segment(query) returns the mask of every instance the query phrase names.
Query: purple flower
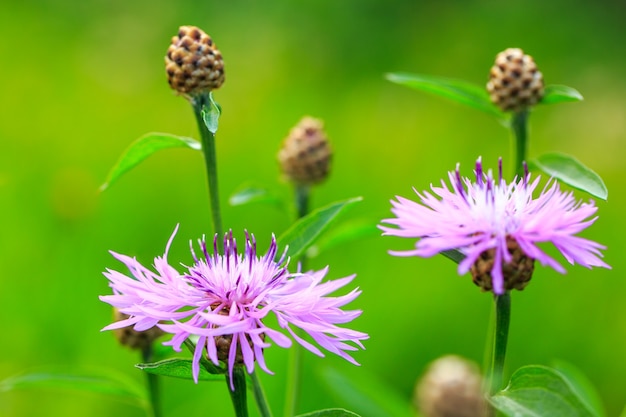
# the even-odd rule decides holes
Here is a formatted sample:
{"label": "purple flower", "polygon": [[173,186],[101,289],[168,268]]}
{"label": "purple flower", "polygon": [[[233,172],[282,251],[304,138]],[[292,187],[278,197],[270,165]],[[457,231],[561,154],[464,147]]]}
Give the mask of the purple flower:
{"label": "purple flower", "polygon": [[427,191],[417,193],[420,203],[400,197],[392,201],[394,218],[382,220],[398,228],[380,226],[384,234],[419,239],[414,250],[390,253],[400,256],[418,256],[429,257],[446,250],[459,250],[465,257],[458,266],[458,274],[464,274],[480,265],[481,260],[488,262],[487,273],[495,294],[500,294],[509,289],[506,275],[530,258],[530,271],[524,272],[532,274],[532,260],[538,260],[543,266],[547,265],[562,273],[566,270],[536,245],[540,242],[551,242],[571,264],[577,263],[589,268],[593,266],[610,268],[602,259],[601,249],[606,248],[595,242],[575,235],[593,223],[598,217],[589,218],[598,210],[594,202],[584,203],[576,200],[571,192],[562,192],[556,180],[549,180],[537,199],[533,199],[533,193],[539,182],[539,176],[531,182],[528,170],[523,177],[508,184],[502,177],[502,163],[500,159],[498,179],[494,179],[491,171],[485,174],[479,157],[475,169],[476,182],[461,177],[458,165],[456,171],[448,173],[451,188],[442,180],[441,187],[431,186],[432,193]]}
{"label": "purple flower", "polygon": [[201,358],[205,351],[208,358],[217,366],[221,360],[227,364],[231,378],[234,365],[243,363],[251,374],[256,363],[266,372],[271,373],[265,363],[263,351],[269,346],[268,337],[281,347],[291,347],[292,340],[281,332],[266,326],[263,320],[271,313],[275,315],[279,326],[287,331],[298,343],[319,356],[325,356],[319,348],[297,336],[294,327],[302,329],[320,346],[358,365],[347,352],[363,348],[361,341],[368,338],[367,334],[343,328],[336,325],[349,322],[361,314],[360,310],[344,311],[340,309],[360,294],[358,288],[340,297],[330,297],[326,295],[350,283],[355,275],[321,283],[328,269],[303,273],[289,273],[283,256],[276,262],[277,245],[273,236],[268,252],[263,256],[257,256],[255,239],[247,234],[244,252],[239,254],[231,231],[224,239],[224,255],[218,253],[216,235],[213,254],[209,253],[204,239],[199,241],[203,256],[197,257],[191,249],[194,261],[182,274],[168,264],[167,255],[177,228],[167,243],[164,256],[154,259],[154,272],[144,267],[134,258],[111,252],[114,257],[126,265],[132,276],[108,269],[104,274],[109,280],[114,294],[99,297],[130,317],[107,326],[103,330],[115,329],[133,325],[138,332],[157,326],[173,337],[165,343],[178,351],[189,336],[198,337],[193,358],[193,378],[197,382]]}

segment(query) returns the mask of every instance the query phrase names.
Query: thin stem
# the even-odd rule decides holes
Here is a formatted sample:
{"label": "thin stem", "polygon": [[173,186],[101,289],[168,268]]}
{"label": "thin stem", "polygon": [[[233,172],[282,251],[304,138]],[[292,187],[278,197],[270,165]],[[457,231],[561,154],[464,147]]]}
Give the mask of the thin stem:
{"label": "thin stem", "polygon": [[273,417],[266,397],[263,388],[256,372],[254,372],[250,375],[253,386],[253,391],[254,395],[261,417]]}
{"label": "thin stem", "polygon": [[227,372],[226,377],[226,382],[231,398],[235,412],[236,417],[248,417],[246,384],[246,378],[244,368],[241,366],[235,366],[232,372],[232,383],[234,390],[231,389],[231,377]]}
{"label": "thin stem", "polygon": [[495,296],[494,300],[495,302],[496,320],[490,378],[490,387],[489,394],[493,395],[502,388],[504,364],[505,360],[508,337],[510,320],[511,304],[510,292],[506,291],[504,294]]}
{"label": "thin stem", "polygon": [[218,188],[217,165],[215,139],[215,135],[209,131],[203,119],[202,112],[203,108],[209,105],[209,98],[207,94],[195,96],[192,100],[192,105],[200,133],[208,181],[208,188],[210,200],[213,226],[214,232],[220,237],[217,239],[220,249],[222,249],[223,243],[223,228],[222,223]]}
{"label": "thin stem", "polygon": [[527,126],[529,111],[526,109],[514,113],[511,122],[511,126],[514,136],[516,153],[515,156],[515,174],[519,178],[523,177],[524,173],[524,161],[526,161],[527,154],[528,134]]}
{"label": "thin stem", "polygon": [[[159,387],[159,380],[158,375],[153,374],[145,372],[146,377],[146,381],[148,388],[149,398],[153,417],[162,417],[160,402]],[[153,350],[151,342],[149,345],[142,350],[142,359],[144,363],[149,363],[153,361]]]}
{"label": "thin stem", "polygon": [[[284,417],[292,417],[296,411],[299,398],[299,394],[302,348],[298,345],[294,345],[289,351],[287,373],[287,379],[284,410]],[[308,215],[310,196],[310,187],[306,185],[295,185],[295,203],[298,219]],[[303,271],[306,266],[306,255],[302,255],[300,259],[300,267]],[[301,331],[296,329],[297,334],[301,336]]]}

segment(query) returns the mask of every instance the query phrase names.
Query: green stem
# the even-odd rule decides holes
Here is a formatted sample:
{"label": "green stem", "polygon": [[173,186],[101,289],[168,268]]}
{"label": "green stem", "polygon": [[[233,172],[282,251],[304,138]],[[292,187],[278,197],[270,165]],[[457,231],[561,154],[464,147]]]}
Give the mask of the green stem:
{"label": "green stem", "polygon": [[[297,408],[299,393],[302,350],[300,346],[294,344],[290,350],[288,356],[287,379],[284,410],[284,417],[292,417],[295,413]],[[306,185],[295,185],[295,204],[298,219],[308,215],[310,196],[310,187]],[[306,266],[306,255],[300,256],[300,266],[303,271]],[[301,331],[296,329],[299,336],[302,336]]]}
{"label": "green stem", "polygon": [[[160,404],[159,385],[159,380],[158,375],[153,374],[145,372],[148,389],[149,398],[153,417],[160,417],[162,416]],[[153,350],[151,342],[149,345],[142,350],[142,359],[144,363],[149,363],[153,361]]]}
{"label": "green stem", "polygon": [[209,94],[194,96],[192,100],[192,105],[200,133],[208,181],[208,189],[209,193],[214,231],[219,236],[218,244],[221,250],[224,242],[222,241],[223,233],[218,186],[216,149],[215,142],[215,135],[207,127],[203,118],[202,110],[211,111],[210,106],[213,104]]}
{"label": "green stem", "polygon": [[231,389],[231,377],[227,372],[226,377],[226,381],[235,412],[236,417],[248,417],[247,401],[246,382],[245,369],[241,366],[235,366],[232,372],[232,383],[234,390]]}
{"label": "green stem", "polygon": [[511,122],[511,127],[514,136],[516,153],[515,156],[515,174],[520,178],[525,174],[524,163],[526,160],[527,155],[528,133],[527,126],[529,111],[526,109],[514,113]]}
{"label": "green stem", "polygon": [[253,391],[254,395],[261,417],[273,417],[266,397],[263,388],[256,372],[254,372],[250,375],[253,386]]}
{"label": "green stem", "polygon": [[489,394],[493,395],[500,390],[502,386],[504,365],[509,331],[511,304],[510,293],[508,291],[501,295],[495,296],[494,300],[495,302],[496,320],[492,359],[490,377],[490,387]]}

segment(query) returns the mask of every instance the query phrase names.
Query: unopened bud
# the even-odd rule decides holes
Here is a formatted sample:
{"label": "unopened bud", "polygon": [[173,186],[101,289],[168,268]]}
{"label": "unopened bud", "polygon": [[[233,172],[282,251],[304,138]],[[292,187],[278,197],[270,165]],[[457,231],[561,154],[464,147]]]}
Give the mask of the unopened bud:
{"label": "unopened bud", "polygon": [[310,185],[319,183],[326,179],[329,173],[332,156],[332,152],[325,134],[322,121],[309,117],[304,117],[290,132],[278,154],[278,157],[283,174],[293,183],[301,185]]}
{"label": "unopened bud", "polygon": [[509,48],[497,55],[494,65],[491,69],[487,88],[491,101],[504,111],[521,111],[537,103],[544,95],[544,84],[542,74],[538,70],[533,58],[518,48]]}
{"label": "unopened bud", "polygon": [[458,356],[449,355],[440,358],[431,363],[426,373],[417,385],[414,399],[415,405],[420,410],[424,417],[486,417],[490,414],[481,388],[482,379],[476,365]]}
{"label": "unopened bud", "polygon": [[213,42],[210,36],[197,27],[191,26],[181,26],[177,35],[172,38],[172,42],[165,57],[166,71],[170,87],[180,93],[187,95],[195,95],[205,92],[209,92],[220,87],[225,79],[222,55]]}
{"label": "unopened bud", "polygon": [[[132,349],[143,350],[147,348],[159,337],[165,333],[162,330],[156,326],[144,331],[137,331],[131,326],[114,330],[114,334],[119,343]],[[129,316],[114,308],[114,317],[115,321],[119,321],[127,319]]]}

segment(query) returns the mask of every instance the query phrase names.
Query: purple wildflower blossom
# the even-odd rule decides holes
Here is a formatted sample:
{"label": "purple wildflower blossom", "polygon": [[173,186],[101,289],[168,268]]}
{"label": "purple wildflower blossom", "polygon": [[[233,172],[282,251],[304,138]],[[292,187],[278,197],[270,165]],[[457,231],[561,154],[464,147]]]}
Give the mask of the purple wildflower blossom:
{"label": "purple wildflower blossom", "polygon": [[[209,254],[204,238],[199,241],[203,256],[197,258],[192,248],[194,263],[181,273],[167,263],[167,255],[177,228],[168,242],[163,257],[155,257],[154,264],[156,273],[144,267],[134,258],[111,252],[114,257],[126,265],[133,277],[109,269],[103,274],[109,279],[114,295],[100,296],[101,300],[112,305],[130,317],[107,326],[102,330],[108,330],[131,326],[139,332],[155,326],[174,336],[163,345],[170,345],[178,352],[186,339],[192,335],[198,338],[193,358],[193,378],[197,382],[201,358],[205,350],[209,359],[218,367],[220,359],[226,362],[231,376],[238,356],[250,374],[254,370],[255,362],[266,372],[272,373],[265,364],[263,350],[269,346],[268,337],[281,347],[291,347],[292,340],[281,332],[267,327],[262,320],[271,313],[275,314],[279,326],[287,331],[298,343],[319,356],[325,356],[320,349],[297,335],[293,327],[301,328],[320,346],[354,364],[358,364],[347,352],[363,348],[361,341],[368,338],[368,334],[336,326],[351,321],[361,314],[360,310],[345,311],[340,309],[360,294],[358,288],[343,296],[333,297],[326,296],[351,282],[355,275],[321,283],[329,267],[319,271],[290,273],[283,256],[276,262],[277,246],[274,236],[266,255],[257,257],[255,237],[247,234],[244,252],[239,254],[231,231],[224,239],[224,255],[219,255],[217,248],[217,235],[214,240],[214,253]],[[223,336],[230,340],[227,358],[218,358],[221,354],[215,340]]]}
{"label": "purple wildflower blossom", "polygon": [[570,264],[577,263],[589,268],[593,266],[611,268],[601,258],[600,250],[606,248],[593,241],[575,235],[593,223],[598,217],[589,218],[598,210],[593,201],[586,203],[574,200],[573,192],[562,192],[556,180],[551,179],[535,200],[532,195],[541,178],[537,177],[531,182],[527,168],[524,176],[507,184],[502,177],[502,162],[500,158],[498,180],[494,179],[491,170],[485,174],[479,157],[475,169],[476,182],[461,177],[458,164],[455,172],[449,172],[449,179],[452,190],[442,179],[440,187],[431,186],[432,193],[427,191],[417,193],[420,203],[397,196],[397,201],[392,201],[394,218],[382,220],[398,228],[380,226],[384,234],[419,239],[414,250],[389,253],[399,256],[415,256],[429,257],[443,251],[456,249],[466,256],[457,269],[460,275],[467,273],[483,252],[494,250],[493,267],[491,272],[494,294],[501,294],[506,290],[502,269],[505,264],[511,261],[511,254],[507,248],[507,239],[513,239],[526,256],[563,273],[565,269],[555,260],[536,246],[540,242],[552,242]]}

